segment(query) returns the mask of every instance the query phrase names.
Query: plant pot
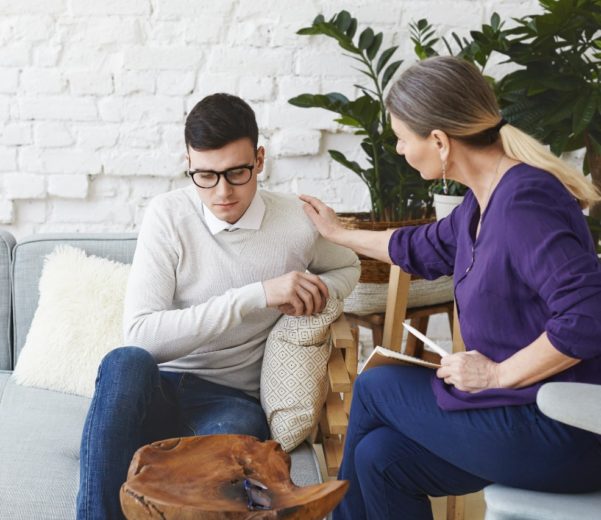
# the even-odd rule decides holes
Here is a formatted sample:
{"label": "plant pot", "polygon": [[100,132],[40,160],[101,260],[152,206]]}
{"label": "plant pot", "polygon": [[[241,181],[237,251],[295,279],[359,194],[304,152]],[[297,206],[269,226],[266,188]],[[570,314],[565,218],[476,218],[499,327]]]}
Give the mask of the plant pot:
{"label": "plant pot", "polygon": [[[359,255],[362,270],[359,282],[350,295],[344,302],[344,311],[359,315],[385,312],[390,269],[390,265],[384,262]],[[451,277],[442,277],[433,281],[424,280],[414,277],[410,285],[408,303],[409,307],[417,307],[447,302],[453,298],[453,283]],[[397,227],[420,225],[433,222],[433,218],[392,222],[388,221],[380,222],[373,222],[369,213],[339,213],[338,218],[347,229],[384,230]]]}
{"label": "plant pot", "polygon": [[439,220],[448,216],[452,211],[456,207],[462,203],[464,196],[458,196],[439,194],[434,194],[433,196],[436,219]]}

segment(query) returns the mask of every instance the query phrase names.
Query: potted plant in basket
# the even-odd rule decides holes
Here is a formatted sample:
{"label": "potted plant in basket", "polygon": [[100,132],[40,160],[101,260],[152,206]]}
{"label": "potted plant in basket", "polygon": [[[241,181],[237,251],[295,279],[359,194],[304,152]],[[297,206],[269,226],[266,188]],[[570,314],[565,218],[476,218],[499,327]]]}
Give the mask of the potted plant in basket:
{"label": "potted plant in basket", "polygon": [[[432,220],[432,198],[429,192],[429,183],[396,152],[396,137],[391,127],[390,117],[384,101],[384,91],[403,61],[393,59],[397,46],[382,49],[383,33],[376,33],[369,27],[358,33],[358,21],[343,9],[327,21],[322,15],[317,16],[310,27],[300,29],[296,34],[305,35],[321,35],[334,39],[347,55],[359,63],[359,70],[368,80],[367,85],[355,85],[361,93],[356,99],[349,99],[340,93],[314,94],[308,93],[297,96],[288,101],[293,105],[303,108],[322,108],[338,114],[334,120],[363,138],[360,146],[366,157],[367,166],[363,166],[336,150],[328,150],[331,158],[361,178],[368,188],[371,202],[371,212],[367,214],[339,214],[344,224],[350,227],[378,230],[428,222]],[[345,311],[360,314],[384,312],[390,266],[377,260],[361,257],[362,269],[361,282],[345,302]],[[411,284],[408,304],[418,300],[422,306],[452,300],[452,283],[449,278],[434,282],[420,281],[419,285]]]}
{"label": "potted plant in basket", "polygon": [[[338,214],[347,227],[381,230],[406,224],[416,224],[431,220],[432,210],[432,200],[428,190],[428,182],[422,179],[418,172],[408,165],[404,157],[396,153],[396,138],[390,124],[390,118],[384,102],[384,91],[401,64],[401,60],[391,60],[398,46],[382,49],[383,33],[375,33],[369,26],[357,34],[358,22],[344,9],[327,21],[321,14],[317,16],[310,27],[300,29],[296,34],[305,35],[321,35],[334,39],[347,55],[361,64],[359,69],[368,79],[368,85],[355,85],[362,93],[355,99],[349,99],[341,93],[334,92],[323,94],[305,93],[290,99],[288,103],[303,108],[321,108],[337,113],[335,121],[363,137],[361,144],[368,166],[363,166],[336,150],[327,150],[332,159],[360,177],[370,191],[371,213]],[[362,258],[362,269],[361,282],[372,283],[388,283],[389,266],[377,260]]]}
{"label": "potted plant in basket", "polygon": [[363,136],[361,146],[369,166],[364,167],[336,150],[328,150],[331,158],[360,177],[368,188],[371,202],[371,213],[364,218],[370,222],[366,226],[373,229],[384,229],[398,225],[404,220],[429,218],[432,212],[432,202],[428,190],[428,183],[395,151],[396,139],[391,127],[389,115],[384,102],[384,91],[401,64],[401,60],[391,61],[398,46],[381,50],[383,33],[376,33],[369,27],[357,34],[358,22],[346,11],[340,11],[328,21],[321,15],[317,16],[310,27],[300,29],[296,34],[307,35],[323,35],[334,39],[346,53],[360,64],[359,71],[369,79],[368,85],[355,85],[361,92],[360,96],[352,100],[340,93],[335,92],[324,94],[302,94],[289,100],[291,104],[304,108],[322,108],[338,114],[335,121],[353,130],[355,134]]}

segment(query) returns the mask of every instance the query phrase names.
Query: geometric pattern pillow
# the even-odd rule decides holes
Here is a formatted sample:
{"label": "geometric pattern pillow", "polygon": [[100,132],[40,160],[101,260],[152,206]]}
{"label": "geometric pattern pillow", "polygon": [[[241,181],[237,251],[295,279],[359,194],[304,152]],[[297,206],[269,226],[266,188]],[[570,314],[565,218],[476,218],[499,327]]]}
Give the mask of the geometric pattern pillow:
{"label": "geometric pattern pillow", "polygon": [[265,412],[273,439],[280,443],[283,449],[288,452],[302,443],[311,433],[318,422],[328,392],[327,367],[331,346],[329,326],[342,314],[343,305],[341,301],[330,297],[323,312],[313,316],[293,316],[283,315],[276,323],[267,339],[262,367],[260,391],[261,403]]}

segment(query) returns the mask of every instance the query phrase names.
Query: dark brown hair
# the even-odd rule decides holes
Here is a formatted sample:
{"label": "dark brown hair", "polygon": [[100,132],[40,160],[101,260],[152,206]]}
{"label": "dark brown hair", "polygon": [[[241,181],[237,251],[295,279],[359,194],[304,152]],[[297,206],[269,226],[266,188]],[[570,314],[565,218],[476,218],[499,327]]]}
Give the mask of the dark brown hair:
{"label": "dark brown hair", "polygon": [[206,97],[196,104],[187,117],[185,125],[185,139],[186,147],[190,147],[196,150],[219,149],[231,142],[244,138],[249,138],[256,151],[258,140],[258,128],[254,111],[245,101],[236,96],[224,93],[216,93]]}

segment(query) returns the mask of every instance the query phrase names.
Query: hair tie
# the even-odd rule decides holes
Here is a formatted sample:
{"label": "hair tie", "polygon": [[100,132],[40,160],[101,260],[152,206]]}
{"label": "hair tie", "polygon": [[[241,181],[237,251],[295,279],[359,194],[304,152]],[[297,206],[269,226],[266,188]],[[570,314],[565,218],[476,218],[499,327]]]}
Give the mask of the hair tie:
{"label": "hair tie", "polygon": [[508,123],[506,119],[502,117],[500,121],[493,127],[494,130],[499,131],[504,125]]}

